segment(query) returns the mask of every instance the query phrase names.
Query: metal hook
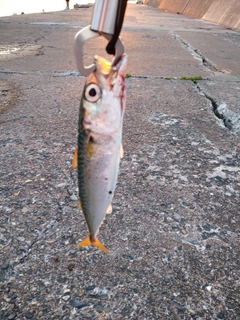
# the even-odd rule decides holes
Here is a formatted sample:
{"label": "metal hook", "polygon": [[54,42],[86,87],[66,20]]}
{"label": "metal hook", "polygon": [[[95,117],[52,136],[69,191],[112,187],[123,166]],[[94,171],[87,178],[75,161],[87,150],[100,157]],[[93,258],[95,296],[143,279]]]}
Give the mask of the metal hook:
{"label": "metal hook", "polygon": [[[80,74],[86,76],[88,75],[95,70],[96,66],[94,62],[93,64],[88,66],[84,66],[83,61],[83,53],[82,46],[83,48],[83,43],[88,40],[103,35],[107,40],[111,41],[112,35],[104,33],[99,33],[91,30],[91,26],[89,25],[84,28],[77,33],[75,37],[74,51],[77,67]],[[115,66],[120,59],[124,52],[124,47],[122,42],[120,38],[118,38],[118,39],[115,46],[115,55],[112,62],[112,66]]]}

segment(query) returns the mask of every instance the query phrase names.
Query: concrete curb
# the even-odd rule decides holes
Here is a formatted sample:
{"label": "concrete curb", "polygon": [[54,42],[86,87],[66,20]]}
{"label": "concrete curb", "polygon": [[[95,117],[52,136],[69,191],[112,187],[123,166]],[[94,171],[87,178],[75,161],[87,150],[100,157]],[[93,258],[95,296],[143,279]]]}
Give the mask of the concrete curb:
{"label": "concrete curb", "polygon": [[240,4],[238,0],[230,0],[227,2],[223,0],[205,0],[204,2],[200,0],[152,0],[146,0],[145,4],[164,10],[166,10],[205,20],[224,25],[230,28],[236,29],[240,29]]}

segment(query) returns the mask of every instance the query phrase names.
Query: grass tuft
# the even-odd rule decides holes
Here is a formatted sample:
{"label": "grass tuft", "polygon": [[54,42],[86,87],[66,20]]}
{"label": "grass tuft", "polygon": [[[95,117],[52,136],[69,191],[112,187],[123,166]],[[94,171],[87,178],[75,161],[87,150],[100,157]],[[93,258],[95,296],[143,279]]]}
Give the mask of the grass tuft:
{"label": "grass tuft", "polygon": [[191,77],[181,76],[180,80],[190,80],[194,82],[195,83],[200,80],[203,80],[202,76],[195,76]]}

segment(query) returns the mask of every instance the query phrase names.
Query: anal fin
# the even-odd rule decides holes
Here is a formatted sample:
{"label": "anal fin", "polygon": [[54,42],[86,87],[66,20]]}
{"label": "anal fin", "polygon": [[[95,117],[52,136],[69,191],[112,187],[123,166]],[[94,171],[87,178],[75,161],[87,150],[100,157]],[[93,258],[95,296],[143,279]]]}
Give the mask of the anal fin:
{"label": "anal fin", "polygon": [[78,202],[78,206],[80,209],[81,211],[82,209],[82,203],[79,199]]}
{"label": "anal fin", "polygon": [[112,213],[112,204],[110,204],[107,209],[106,213],[108,214]]}
{"label": "anal fin", "polygon": [[124,155],[124,152],[122,143],[121,142],[120,149],[120,159],[122,159]]}

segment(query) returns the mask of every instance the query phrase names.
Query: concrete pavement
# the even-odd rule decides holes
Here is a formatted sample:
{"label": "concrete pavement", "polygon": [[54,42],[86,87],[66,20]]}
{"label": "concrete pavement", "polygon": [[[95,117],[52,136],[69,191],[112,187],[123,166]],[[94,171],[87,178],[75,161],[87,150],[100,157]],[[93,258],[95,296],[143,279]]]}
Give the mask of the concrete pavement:
{"label": "concrete pavement", "polygon": [[[0,318],[5,319],[232,319],[240,319],[239,290],[240,278],[239,263],[240,201],[239,128],[240,106],[240,33],[211,23],[165,12],[143,5],[128,5],[122,36],[129,58],[128,72],[132,75],[127,80],[127,109],[124,123],[123,142],[125,154],[121,164],[119,179],[113,203],[113,213],[108,215],[101,228],[99,237],[112,254],[107,255],[92,247],[77,249],[75,245],[87,235],[86,224],[77,206],[77,175],[71,168],[72,154],[76,143],[78,107],[85,79],[77,73],[73,53],[73,37],[80,28],[90,23],[92,8],[51,13],[6,17],[0,19],[0,89],[1,158],[0,275]],[[105,55],[102,39],[96,39],[85,45],[85,60],[90,63],[94,54]]]}

